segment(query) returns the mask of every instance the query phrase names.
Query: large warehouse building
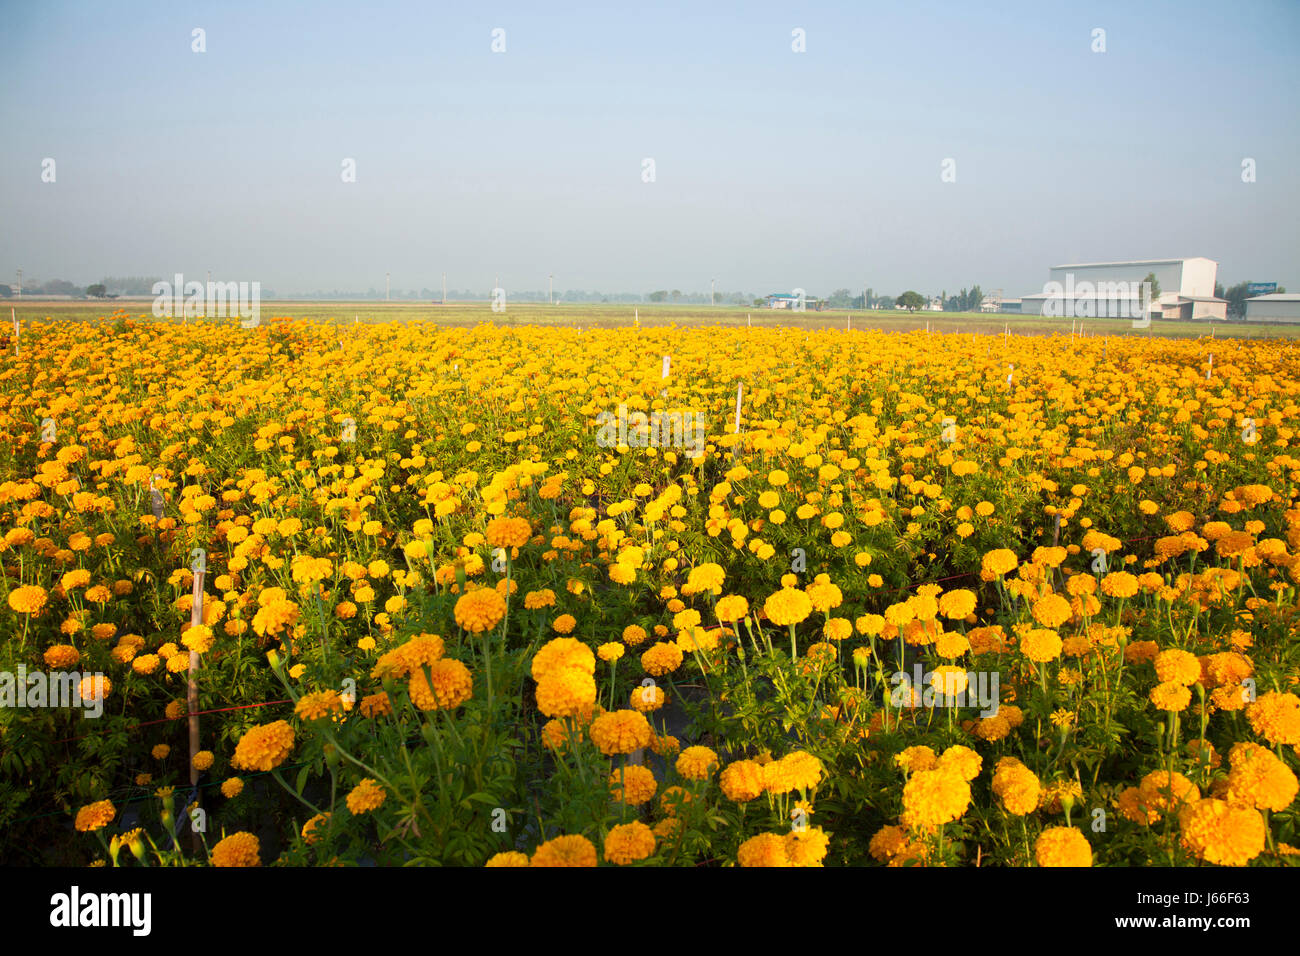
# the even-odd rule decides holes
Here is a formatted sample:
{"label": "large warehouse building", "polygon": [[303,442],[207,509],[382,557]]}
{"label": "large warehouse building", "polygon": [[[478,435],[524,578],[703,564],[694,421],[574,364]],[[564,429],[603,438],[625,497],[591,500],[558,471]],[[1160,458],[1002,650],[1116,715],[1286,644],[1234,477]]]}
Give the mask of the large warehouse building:
{"label": "large warehouse building", "polygon": [[1107,316],[1140,317],[1141,284],[1149,274],[1154,274],[1161,293],[1152,303],[1152,317],[1168,319],[1226,319],[1227,301],[1214,296],[1218,262],[1205,258],[1196,258],[1065,264],[1052,267],[1042,293],[1022,296],[1021,313],[1028,314],[1066,316]]}
{"label": "large warehouse building", "polygon": [[1275,293],[1253,297],[1245,300],[1245,317],[1247,321],[1270,322],[1300,322],[1300,295],[1294,294]]}

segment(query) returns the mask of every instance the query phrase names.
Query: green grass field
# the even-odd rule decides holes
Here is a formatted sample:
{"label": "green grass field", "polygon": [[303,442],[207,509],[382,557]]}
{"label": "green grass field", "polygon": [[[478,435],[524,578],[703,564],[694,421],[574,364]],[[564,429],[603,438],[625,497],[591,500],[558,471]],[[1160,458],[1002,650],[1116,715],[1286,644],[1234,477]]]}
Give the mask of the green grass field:
{"label": "green grass field", "polygon": [[[1005,314],[883,311],[855,312],[841,310],[799,313],[734,306],[575,303],[552,306],[542,303],[508,304],[504,313],[494,313],[487,302],[455,302],[445,305],[409,302],[336,302],[275,300],[262,303],[261,318],[304,318],[330,322],[428,321],[449,325],[471,325],[487,322],[502,325],[526,324],[604,328],[632,325],[637,314],[642,325],[751,325],[763,327],[793,327],[803,329],[846,329],[851,317],[853,330],[911,331],[928,328],[937,333],[1015,334],[1070,335],[1072,320]],[[1300,324],[1155,321],[1149,330],[1135,330],[1127,319],[1085,319],[1076,321],[1086,335],[1151,335],[1173,337],[1300,338]],[[152,298],[95,302],[59,300],[11,299],[4,302],[26,326],[46,321],[68,320],[89,321],[123,310],[129,315],[152,318]]]}

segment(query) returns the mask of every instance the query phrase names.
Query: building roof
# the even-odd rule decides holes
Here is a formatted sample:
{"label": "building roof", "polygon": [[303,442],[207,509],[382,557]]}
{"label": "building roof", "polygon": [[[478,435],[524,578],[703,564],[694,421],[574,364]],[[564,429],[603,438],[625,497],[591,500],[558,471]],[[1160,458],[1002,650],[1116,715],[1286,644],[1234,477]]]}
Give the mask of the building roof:
{"label": "building roof", "polygon": [[1210,296],[1196,296],[1177,294],[1178,301],[1227,303],[1226,299]]}
{"label": "building roof", "polygon": [[1171,264],[1180,263],[1197,259],[1202,259],[1206,257],[1186,257],[1174,259],[1137,260],[1103,262],[1075,263],[1052,266],[1053,269],[1093,267],[1106,267],[1140,265]]}
{"label": "building roof", "polygon": [[1288,301],[1300,301],[1300,294],[1282,293],[1272,293],[1263,295],[1247,298],[1245,302]]}

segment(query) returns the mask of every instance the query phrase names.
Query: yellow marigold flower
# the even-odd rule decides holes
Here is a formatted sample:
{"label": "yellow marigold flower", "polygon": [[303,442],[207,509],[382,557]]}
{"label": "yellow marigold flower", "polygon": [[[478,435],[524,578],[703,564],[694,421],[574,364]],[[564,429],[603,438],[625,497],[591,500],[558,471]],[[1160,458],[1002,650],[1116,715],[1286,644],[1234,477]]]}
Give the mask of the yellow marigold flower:
{"label": "yellow marigold flower", "polygon": [[1020,649],[1029,659],[1037,663],[1046,663],[1059,657],[1063,649],[1063,642],[1056,630],[1046,629],[1032,629],[1025,634],[1021,641]]}
{"label": "yellow marigold flower", "polygon": [[1160,813],[1177,808],[1186,803],[1191,803],[1200,799],[1200,792],[1198,787],[1180,773],[1158,770],[1145,775],[1138,786],[1141,805]]}
{"label": "yellow marigold flower", "polygon": [[677,644],[668,642],[657,642],[641,655],[641,664],[646,673],[654,677],[658,677],[677,670],[684,658],[683,652]]}
{"label": "yellow marigold flower", "polygon": [[656,841],[655,835],[647,825],[638,821],[612,827],[606,837],[604,847],[604,858],[609,862],[624,865],[645,859],[654,853]]}
{"label": "yellow marigold flower", "polygon": [[240,831],[221,840],[212,849],[210,860],[212,867],[257,867],[261,865],[260,854],[260,841],[254,834],[244,831]]}
{"label": "yellow marigold flower", "polygon": [[721,566],[715,563],[704,563],[691,569],[682,593],[691,594],[710,592],[716,595],[720,595],[725,576],[725,571]]}
{"label": "yellow marigold flower", "polygon": [[607,755],[631,753],[649,745],[654,737],[650,724],[642,714],[632,710],[619,710],[597,716],[592,722],[588,730],[590,738],[602,752]]}
{"label": "yellow marigold flower", "polygon": [[496,854],[487,860],[484,867],[527,867],[531,864],[528,856],[522,852],[514,851],[504,851]]}
{"label": "yellow marigold flower", "polygon": [[1078,828],[1072,827],[1055,826],[1047,828],[1040,834],[1035,843],[1035,856],[1039,866],[1048,867],[1088,867],[1092,865],[1092,854],[1091,847],[1083,833]]}
{"label": "yellow marigold flower", "polygon": [[1296,776],[1285,763],[1266,748],[1241,740],[1235,744],[1229,753],[1230,771],[1227,780],[1226,798],[1231,802],[1245,803],[1260,809],[1279,811],[1286,809],[1294,801],[1300,786]]}
{"label": "yellow marigold flower", "polygon": [[1150,699],[1155,707],[1161,710],[1173,712],[1179,712],[1185,709],[1190,704],[1191,693],[1188,687],[1176,681],[1167,681],[1159,684],[1150,691]]}
{"label": "yellow marigold flower", "polygon": [[625,651],[624,645],[618,642],[608,642],[602,645],[596,650],[600,659],[608,663],[616,661],[624,655]]}
{"label": "yellow marigold flower", "polygon": [[799,623],[806,619],[812,611],[813,607],[812,601],[804,591],[790,587],[785,587],[767,598],[764,605],[764,612],[771,622],[779,626],[785,626]]}
{"label": "yellow marigold flower", "polygon": [[339,694],[331,689],[319,692],[305,694],[296,703],[294,711],[296,716],[303,720],[308,721],[323,719],[344,711],[343,702]]}
{"label": "yellow marigold flower", "polygon": [[1107,574],[1101,581],[1101,591],[1106,595],[1119,598],[1130,598],[1138,593],[1139,587],[1137,577],[1128,572],[1118,571]]}
{"label": "yellow marigold flower", "polygon": [[938,603],[940,613],[950,620],[958,620],[963,619],[974,612],[977,602],[975,594],[968,590],[960,589],[947,592],[940,597]]}
{"label": "yellow marigold flower", "polygon": [[487,522],[486,540],[489,547],[522,548],[532,539],[532,529],[528,519],[517,517],[512,518],[500,517]]}
{"label": "yellow marigold flower", "polygon": [[916,772],[909,779],[903,790],[903,812],[899,820],[906,826],[913,829],[929,829],[958,819],[966,810],[970,803],[971,795],[969,784],[959,776],[949,770],[936,769]]}
{"label": "yellow marigold flower", "polygon": [[719,777],[719,784],[724,795],[733,802],[742,803],[755,799],[762,794],[764,787],[763,767],[751,760],[741,760],[734,762],[725,767]]}
{"label": "yellow marigold flower", "polygon": [[572,632],[576,626],[576,619],[571,614],[562,614],[552,622],[552,627],[554,631],[560,634],[568,634]]}
{"label": "yellow marigold flower", "polygon": [[485,587],[474,589],[461,596],[454,607],[453,615],[458,625],[473,634],[491,630],[502,620],[506,612],[506,603],[501,594],[494,589]]}
{"label": "yellow marigold flower", "polygon": [[595,671],[595,656],[589,647],[579,639],[562,637],[553,639],[537,651],[531,666],[531,673],[534,679],[539,682],[549,676],[565,670],[576,670],[591,676]]}
{"label": "yellow marigold flower", "polygon": [[578,716],[590,712],[597,699],[597,687],[593,676],[578,668],[564,668],[547,673],[537,684],[536,697],[539,710],[548,717],[557,718]]}
{"label": "yellow marigold flower", "polygon": [[937,761],[937,769],[949,769],[968,782],[973,780],[979,775],[982,765],[982,759],[978,753],[971,749],[961,745],[953,745],[944,751]]}
{"label": "yellow marigold flower", "polygon": [[371,778],[365,778],[350,791],[346,798],[346,803],[349,810],[353,815],[359,815],[376,809],[383,804],[386,798],[386,793],[382,786],[375,780]]}
{"label": "yellow marigold flower", "polygon": [[75,822],[75,829],[80,832],[92,832],[100,829],[112,822],[117,812],[110,800],[102,800],[83,807],[78,811]]}
{"label": "yellow marigold flower", "polygon": [[301,833],[303,840],[310,845],[314,844],[320,839],[320,835],[316,830],[326,824],[327,824],[331,814],[329,813],[323,813],[315,815],[305,822],[302,828]]}
{"label": "yellow marigold flower", "polygon": [[1236,806],[1220,799],[1202,799],[1187,805],[1179,812],[1179,827],[1183,844],[1200,859],[1211,864],[1227,866],[1244,866],[1264,851],[1266,831],[1261,814],[1252,807]]}
{"label": "yellow marigold flower", "polygon": [[74,647],[70,645],[60,644],[48,648],[43,655],[46,666],[52,669],[66,669],[76,666],[81,658],[80,652]]}
{"label": "yellow marigold flower", "polygon": [[268,772],[283,763],[293,748],[295,736],[293,729],[286,721],[281,720],[272,723],[253,727],[240,738],[231,761],[232,767],[252,771]]}
{"label": "yellow marigold flower", "polygon": [[739,847],[737,853],[737,862],[742,867],[786,867],[791,865],[786,853],[786,844],[783,836],[771,833],[761,833],[744,841]]}
{"label": "yellow marigold flower", "polygon": [[645,642],[648,636],[645,630],[641,626],[633,624],[625,627],[621,636],[624,643],[629,646],[637,646]]}
{"label": "yellow marigold flower", "polygon": [[1069,601],[1059,595],[1053,594],[1047,594],[1035,601],[1032,610],[1034,619],[1045,628],[1057,628],[1071,619],[1072,613]]}
{"label": "yellow marigold flower", "polygon": [[1246,716],[1254,732],[1272,744],[1300,745],[1300,698],[1294,694],[1271,691],[1262,695],[1246,707]]}
{"label": "yellow marigold flower", "polygon": [[525,609],[534,610],[554,606],[556,602],[556,598],[554,592],[549,589],[544,589],[539,591],[529,592],[525,595],[524,603]]}
{"label": "yellow marigold flower", "polygon": [[210,751],[206,750],[202,750],[195,753],[192,759],[192,766],[200,772],[208,770],[214,764],[214,754]]}
{"label": "yellow marigold flower", "polygon": [[408,682],[408,692],[412,702],[423,711],[455,709],[472,697],[472,677],[467,667],[460,661],[448,658],[443,658],[426,667],[432,680],[432,687],[426,677],[425,668],[413,669]]}
{"label": "yellow marigold flower", "polygon": [[717,754],[710,748],[702,746],[691,746],[682,751],[676,762],[676,769],[679,775],[690,780],[706,780],[713,769],[718,763]]}
{"label": "yellow marigold flower", "polygon": [[242,793],[244,786],[242,779],[238,777],[232,777],[222,782],[220,789],[222,793],[226,798],[231,799],[237,797]]}
{"label": "yellow marigold flower", "polygon": [[538,846],[529,864],[534,867],[593,867],[597,865],[597,852],[595,846],[586,837],[579,835],[558,836]]}
{"label": "yellow marigold flower", "polygon": [[1008,549],[995,549],[985,554],[982,560],[982,570],[995,577],[1004,576],[1016,568],[1019,562],[1015,553]]}
{"label": "yellow marigold flower", "polygon": [[829,836],[819,827],[809,827],[805,826],[787,833],[784,838],[786,856],[791,866],[799,867],[810,867],[821,866],[829,845]]}
{"label": "yellow marigold flower", "polygon": [[8,606],[17,613],[30,615],[39,614],[47,602],[47,594],[44,588],[34,585],[25,585],[10,591],[8,598]]}
{"label": "yellow marigold flower", "polygon": [[[658,785],[653,773],[649,768],[635,764],[628,764],[618,770],[613,771],[608,778],[611,797],[615,802],[624,802],[632,806],[640,806],[653,798]],[[627,795],[624,800],[624,788]]]}
{"label": "yellow marigold flower", "polygon": [[662,689],[656,685],[646,685],[633,688],[630,695],[630,706],[639,712],[646,713],[657,711],[666,703],[666,695]]}
{"label": "yellow marigold flower", "polygon": [[934,769],[937,763],[937,757],[933,749],[925,745],[914,745],[906,748],[894,756],[894,763],[908,773]]}

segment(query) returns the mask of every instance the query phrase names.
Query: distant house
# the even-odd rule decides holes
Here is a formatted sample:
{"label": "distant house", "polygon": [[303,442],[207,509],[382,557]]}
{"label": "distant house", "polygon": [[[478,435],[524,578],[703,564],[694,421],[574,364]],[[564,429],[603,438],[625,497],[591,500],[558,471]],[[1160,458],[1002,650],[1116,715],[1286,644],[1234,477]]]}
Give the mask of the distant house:
{"label": "distant house", "polygon": [[[766,295],[765,300],[770,309],[783,309],[797,311],[800,297],[790,293],[777,293]],[[826,308],[825,299],[804,295],[802,299],[804,309],[811,311],[820,311]]]}

